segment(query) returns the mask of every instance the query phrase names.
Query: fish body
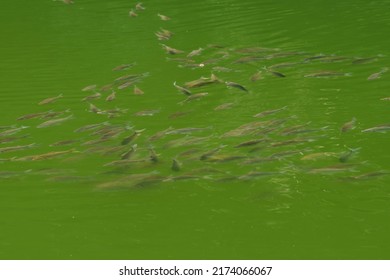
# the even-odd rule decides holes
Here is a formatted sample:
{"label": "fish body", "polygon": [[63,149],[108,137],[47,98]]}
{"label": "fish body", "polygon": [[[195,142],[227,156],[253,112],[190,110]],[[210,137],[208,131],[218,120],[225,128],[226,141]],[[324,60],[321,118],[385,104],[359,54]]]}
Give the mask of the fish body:
{"label": "fish body", "polygon": [[44,122],[37,126],[37,128],[42,128],[49,127],[61,124],[64,122],[73,118],[73,114],[63,118],[54,119]]}
{"label": "fish body", "polygon": [[28,126],[20,126],[22,127],[13,128],[0,132],[0,137],[9,136],[17,133],[26,128],[28,128]]}
{"label": "fish body", "polygon": [[59,94],[58,96],[45,99],[38,103],[38,105],[42,105],[46,104],[53,103],[59,99],[63,97],[63,94]]}
{"label": "fish body", "polygon": [[285,110],[288,107],[286,106],[283,107],[278,109],[264,111],[260,113],[254,115],[253,117],[258,118],[266,116],[272,114],[274,114],[281,111]]}
{"label": "fish body", "polygon": [[109,102],[115,100],[116,98],[116,93],[114,90],[111,94],[106,97],[105,101]]}
{"label": "fish body", "polygon": [[166,21],[171,20],[171,18],[169,17],[158,13],[157,15],[161,20]]}
{"label": "fish body", "polygon": [[346,132],[355,128],[356,120],[356,119],[354,116],[351,121],[347,122],[344,124],[343,125],[341,128],[341,132]]}
{"label": "fish body", "polygon": [[36,146],[35,142],[34,144],[33,142],[32,144],[16,146],[6,147],[0,148],[0,153],[11,152],[23,150],[32,148]]}
{"label": "fish body", "polygon": [[87,101],[95,99],[99,99],[101,96],[101,94],[97,92],[97,93],[87,96],[82,99],[82,101]]}
{"label": "fish body", "polygon": [[184,87],[180,86],[176,84],[176,80],[173,84],[175,87],[177,89],[184,94],[188,96],[189,96],[193,93],[191,91]]}
{"label": "fish body", "polygon": [[390,130],[390,124],[386,125],[382,125],[369,128],[362,130],[362,132],[385,132],[389,130]]}
{"label": "fish body", "polygon": [[228,81],[224,83],[229,87],[232,87],[237,88],[243,91],[248,92],[248,90],[243,86],[237,83],[233,82],[228,82]]}

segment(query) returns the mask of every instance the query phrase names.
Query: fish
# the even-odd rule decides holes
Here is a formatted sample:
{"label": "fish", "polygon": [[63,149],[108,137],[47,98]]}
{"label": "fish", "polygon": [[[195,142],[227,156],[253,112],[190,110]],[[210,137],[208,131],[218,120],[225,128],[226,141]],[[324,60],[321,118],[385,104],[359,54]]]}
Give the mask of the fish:
{"label": "fish", "polygon": [[119,71],[126,70],[134,66],[135,65],[137,64],[134,62],[132,63],[122,64],[117,66],[112,69],[112,71]]}
{"label": "fish", "polygon": [[331,157],[336,157],[337,155],[337,153],[333,152],[316,152],[318,153],[314,153],[308,154],[302,157],[301,160],[308,161],[314,161],[320,159]]}
{"label": "fish", "polygon": [[308,171],[308,173],[313,174],[320,174],[333,173],[349,171],[353,171],[353,168],[350,168],[354,165],[346,164],[341,164],[337,165],[334,165],[326,167],[316,168],[314,168]]}
{"label": "fish", "polygon": [[174,119],[190,114],[192,111],[183,112],[179,111],[174,113],[173,113],[168,116],[169,119]]}
{"label": "fish", "polygon": [[14,158],[13,161],[34,161],[51,159],[57,157],[67,154],[72,153],[79,153],[79,151],[78,151],[73,148],[72,149],[63,151],[59,151],[49,152],[44,154],[28,156],[19,158]]}
{"label": "fish", "polygon": [[344,124],[342,126],[340,130],[342,132],[346,132],[355,128],[356,120],[356,119],[354,116],[351,121],[347,122]]}
{"label": "fish", "polygon": [[181,170],[182,166],[182,165],[177,159],[173,159],[172,161],[171,170],[176,171],[176,172]]}
{"label": "fish", "polygon": [[182,101],[177,104],[183,104],[189,102],[193,100],[199,99],[209,94],[207,93],[209,92],[200,92],[202,93],[197,93],[189,96],[183,101]]}
{"label": "fish", "polygon": [[259,80],[262,79],[262,71],[257,71],[257,72],[253,74],[250,78],[251,81],[254,82]]}
{"label": "fish", "polygon": [[130,159],[130,158],[135,152],[137,148],[137,144],[135,144],[131,146],[130,150],[122,154],[121,153],[121,158],[122,160],[126,160]]}
{"label": "fish", "polygon": [[144,93],[142,90],[135,85],[134,86],[133,93],[136,95],[143,95]]}
{"label": "fish", "polygon": [[275,76],[278,77],[282,78],[285,77],[286,77],[286,75],[282,73],[272,70],[266,67],[263,67],[263,69],[264,69],[269,73],[270,73]]}
{"label": "fish", "polygon": [[279,172],[266,172],[256,171],[252,171],[244,175],[238,177],[239,180],[248,180],[259,177],[268,176],[272,175],[279,174]]}
{"label": "fish", "polygon": [[129,12],[129,16],[132,17],[136,17],[139,15],[135,12],[134,11],[132,8]]}
{"label": "fish", "polygon": [[361,174],[359,175],[347,177],[347,179],[361,180],[366,179],[388,175],[390,174],[390,172],[388,171],[373,171],[375,172],[370,172]]}
{"label": "fish", "polygon": [[243,86],[237,83],[233,82],[228,82],[228,81],[224,83],[229,87],[232,87],[237,88],[243,91],[248,92],[248,90]]}
{"label": "fish", "polygon": [[194,132],[202,131],[211,129],[212,127],[197,128],[195,127],[186,127],[188,128],[173,129],[166,132],[165,131],[165,135],[178,134],[188,134]]}
{"label": "fish", "polygon": [[66,109],[68,110],[61,111],[55,112],[57,111],[50,111],[46,113],[46,114],[41,117],[41,119],[48,119],[59,116],[64,114],[72,112],[69,110],[71,109]]}
{"label": "fish", "polygon": [[102,166],[123,166],[132,165],[138,163],[143,163],[147,161],[144,159],[122,159],[120,160],[116,160],[105,164]]}
{"label": "fish", "polygon": [[63,146],[73,144],[79,142],[79,140],[63,140],[59,141],[49,145],[50,147]]}
{"label": "fish", "polygon": [[369,57],[367,58],[357,58],[352,61],[352,64],[363,64],[371,62],[378,60],[378,58],[376,57]]}
{"label": "fish", "polygon": [[234,148],[246,147],[256,145],[263,142],[268,141],[268,139],[264,138],[260,138],[262,139],[255,139],[243,142],[238,144],[239,145],[234,146]]}
{"label": "fish", "polygon": [[21,135],[23,136],[13,137],[9,137],[5,138],[1,137],[0,140],[0,144],[5,143],[13,142],[15,141],[29,137],[29,135]]}
{"label": "fish", "polygon": [[247,156],[239,155],[214,155],[207,158],[208,163],[209,162],[227,162],[231,161],[236,160],[247,158]]}
{"label": "fish", "polygon": [[200,87],[203,86],[215,83],[220,83],[221,81],[221,80],[217,78],[214,74],[211,74],[210,78],[201,77],[200,79],[195,80],[188,82],[185,83],[185,86],[188,88]]}
{"label": "fish", "polygon": [[173,86],[176,88],[181,92],[188,96],[189,96],[193,93],[192,92],[184,87],[180,86],[176,84],[176,82],[177,81],[173,82]]}
{"label": "fish", "polygon": [[26,145],[13,146],[0,148],[0,153],[12,152],[17,151],[29,149],[38,146],[34,143]]}
{"label": "fish", "polygon": [[227,146],[225,145],[220,145],[219,147],[215,148],[204,153],[200,155],[199,159],[202,161],[203,161],[207,160],[213,156],[218,152],[225,147]]}
{"label": "fish", "polygon": [[158,13],[157,15],[161,20],[166,21],[171,20],[171,18],[169,17]]}
{"label": "fish", "polygon": [[281,111],[285,110],[288,107],[286,106],[283,107],[278,109],[264,111],[257,114],[253,115],[253,117],[258,118],[266,116],[272,114],[274,114]]}
{"label": "fish", "polygon": [[368,80],[372,80],[379,79],[382,75],[383,73],[387,72],[389,68],[387,67],[383,67],[385,68],[382,68],[379,72],[371,74],[367,79]]}
{"label": "fish", "polygon": [[99,89],[103,92],[105,92],[111,90],[113,88],[113,84],[108,84],[103,86]]}
{"label": "fish", "polygon": [[190,52],[187,56],[187,57],[191,57],[195,56],[200,55],[203,50],[204,50],[203,48],[199,48],[199,49],[194,50]]}
{"label": "fish", "polygon": [[136,4],[135,7],[136,10],[145,10],[145,7],[142,6],[144,5],[140,2]]}
{"label": "fish", "polygon": [[92,91],[96,89],[97,85],[95,84],[91,85],[89,85],[83,88],[81,91]]}
{"label": "fish", "polygon": [[117,82],[128,81],[128,80],[132,81],[136,81],[142,77],[144,75],[136,74],[128,74],[121,76],[115,79],[114,81]]}
{"label": "fish", "polygon": [[98,128],[102,126],[105,126],[109,125],[109,122],[102,122],[104,123],[91,124],[83,126],[73,131],[77,133],[82,132],[93,130]]}
{"label": "fish", "polygon": [[205,137],[198,137],[190,136],[186,135],[185,137],[177,139],[172,140],[164,144],[164,148],[182,147],[183,146],[194,145],[203,143],[210,138],[209,136]]}
{"label": "fish", "polygon": [[242,57],[232,62],[232,63],[236,64],[240,64],[247,63],[251,62],[266,59],[262,56],[244,56],[246,57]]}
{"label": "fish", "polygon": [[151,141],[155,141],[162,138],[166,135],[166,133],[172,130],[175,130],[171,127],[168,128],[162,131],[160,131],[156,133],[150,137],[149,138],[148,140]]}
{"label": "fish", "polygon": [[256,47],[245,47],[247,48],[236,49],[235,52],[238,53],[257,53],[268,52],[276,51],[280,50],[276,48],[272,48]]}
{"label": "fish", "polygon": [[91,95],[87,96],[82,99],[82,101],[87,101],[95,99],[99,99],[101,97],[101,93],[97,93],[99,92],[95,93]]}
{"label": "fish", "polygon": [[385,101],[390,101],[390,97],[386,97],[384,98],[379,99]]}
{"label": "fish", "polygon": [[316,72],[304,75],[304,77],[311,77],[320,78],[325,77],[323,78],[330,77],[349,76],[352,74],[348,73],[333,71],[319,71],[321,72]]}
{"label": "fish", "polygon": [[28,128],[28,126],[20,126],[22,127],[13,128],[0,132],[0,137],[9,136],[17,133],[23,130],[24,129]]}
{"label": "fish", "polygon": [[103,111],[94,105],[95,104],[89,103],[89,112],[95,113],[98,114],[103,114]]}
{"label": "fish", "polygon": [[130,143],[136,139],[145,129],[140,129],[142,130],[135,130],[132,134],[125,138],[121,141],[121,145],[126,145]]}
{"label": "fish", "polygon": [[213,109],[217,111],[222,110],[230,109],[233,105],[235,103],[226,103],[219,105]]}
{"label": "fish", "polygon": [[362,130],[362,132],[385,132],[389,130],[390,130],[390,124],[384,124],[386,125],[381,125],[369,128]]}
{"label": "fish", "polygon": [[37,128],[42,128],[49,127],[61,124],[68,120],[69,120],[73,118],[73,114],[72,114],[68,116],[63,118],[54,119],[44,122],[37,126]]}
{"label": "fish", "polygon": [[116,92],[114,91],[112,91],[112,93],[106,97],[105,101],[109,102],[115,100],[116,98]]}
{"label": "fish", "polygon": [[349,151],[341,154],[339,157],[339,161],[343,163],[347,162],[353,155],[361,149],[360,147],[358,148],[354,148],[356,149],[349,148],[347,147]]}
{"label": "fish", "polygon": [[37,118],[41,117],[45,115],[49,112],[51,111],[46,111],[48,112],[43,112],[28,114],[22,116],[16,119],[19,120],[25,120]]}
{"label": "fish", "polygon": [[288,62],[284,63],[280,63],[269,66],[268,69],[273,69],[286,68],[295,66],[300,63],[298,62]]}
{"label": "fish", "polygon": [[154,147],[149,147],[149,159],[154,163],[160,162],[159,161],[159,156],[155,151],[153,148]]}
{"label": "fish", "polygon": [[59,94],[58,96],[45,99],[38,103],[38,105],[43,105],[47,104],[52,103],[63,97],[63,94]]}
{"label": "fish", "polygon": [[173,55],[184,53],[184,51],[176,49],[173,48],[163,44],[160,44],[167,53]]}
{"label": "fish", "polygon": [[160,110],[158,109],[156,110],[148,110],[140,111],[133,114],[136,116],[152,116],[160,112]]}

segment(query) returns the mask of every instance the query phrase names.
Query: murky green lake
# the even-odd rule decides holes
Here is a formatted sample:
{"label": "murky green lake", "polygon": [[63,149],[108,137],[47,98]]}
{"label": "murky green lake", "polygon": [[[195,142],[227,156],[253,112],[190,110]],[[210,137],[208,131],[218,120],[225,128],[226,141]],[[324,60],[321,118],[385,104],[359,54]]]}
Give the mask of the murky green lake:
{"label": "murky green lake", "polygon": [[72,4],[55,1],[2,1],[0,15],[0,83],[0,259],[389,259],[390,141],[390,50],[390,4],[386,1],[214,1],[144,1],[141,7],[130,1],[77,0]]}

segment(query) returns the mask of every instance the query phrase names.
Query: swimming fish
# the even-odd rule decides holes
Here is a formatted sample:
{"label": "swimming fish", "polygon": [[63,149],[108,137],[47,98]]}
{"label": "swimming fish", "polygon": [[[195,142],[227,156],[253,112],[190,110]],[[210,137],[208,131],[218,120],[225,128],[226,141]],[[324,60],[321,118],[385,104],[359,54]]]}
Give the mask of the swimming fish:
{"label": "swimming fish", "polygon": [[161,20],[166,21],[171,20],[171,18],[169,17],[158,13],[157,16],[160,17]]}
{"label": "swimming fish", "polygon": [[59,94],[58,96],[45,99],[38,103],[38,105],[42,105],[52,103],[63,97],[63,94]]}
{"label": "swimming fish", "polygon": [[351,121],[347,122],[344,124],[342,126],[340,130],[342,131],[340,132],[346,132],[355,128],[356,120],[356,119],[354,116]]}
{"label": "swimming fish", "polygon": [[37,126],[37,128],[43,128],[58,125],[64,122],[73,118],[73,114],[63,118],[54,119],[44,122]]}
{"label": "swimming fish", "polygon": [[243,91],[248,92],[248,90],[243,86],[237,83],[233,82],[228,82],[228,81],[224,83],[229,87],[232,87],[237,88]]}

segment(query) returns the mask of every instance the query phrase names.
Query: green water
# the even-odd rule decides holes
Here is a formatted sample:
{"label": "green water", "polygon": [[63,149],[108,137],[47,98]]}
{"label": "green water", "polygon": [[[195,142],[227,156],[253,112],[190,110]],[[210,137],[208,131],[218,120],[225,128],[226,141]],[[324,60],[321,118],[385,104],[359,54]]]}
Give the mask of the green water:
{"label": "green water", "polygon": [[[0,83],[1,134],[0,155],[0,259],[389,259],[390,178],[389,132],[361,132],[366,129],[389,124],[389,100],[380,100],[389,97],[390,73],[385,71],[376,79],[367,78],[390,66],[389,55],[390,7],[387,1],[244,1],[147,1],[142,2],[145,10],[135,10],[137,17],[129,17],[129,11],[137,4],[127,1],[76,0],[71,6],[60,1],[2,1],[0,15]],[[207,92],[206,96],[183,103],[187,97],[173,86],[173,81],[182,86],[203,76],[209,78],[212,72],[222,81],[196,88],[189,88],[193,94]],[[115,82],[116,99],[110,102],[104,100],[112,91],[102,91],[101,87],[111,84],[116,78],[129,74],[143,75],[135,82],[144,95],[133,95],[133,85],[124,89],[117,88],[120,83]],[[51,111],[56,112],[69,110],[51,120],[73,116],[58,125],[41,128],[36,127],[49,119],[16,120],[22,115]],[[114,163],[135,144],[137,148],[131,159],[143,161],[117,167]],[[170,128],[205,128],[186,134],[169,133],[151,142],[150,137]],[[265,122],[239,136],[231,136],[232,130],[254,121]],[[85,102],[82,98],[95,93],[81,90],[95,83],[102,98]],[[159,41],[155,34],[162,28],[174,32],[169,40]],[[321,71],[333,71],[341,76],[304,77]],[[175,55],[167,54],[160,43],[186,52]],[[101,124],[99,128],[81,133],[74,130],[89,124]],[[263,142],[252,146],[235,148],[239,143],[264,138]],[[120,144],[136,130],[143,130],[132,143]],[[43,99],[64,95],[54,103],[38,105]],[[136,63],[128,70],[112,71],[117,65]],[[150,146],[158,155],[158,163],[149,160]],[[238,83],[249,91],[226,86],[225,81]],[[221,147],[208,160],[200,160],[200,156]],[[256,119],[252,115],[277,109],[283,109]],[[186,57],[188,53],[199,48],[204,49],[199,56]],[[179,171],[171,170],[173,158],[182,165]],[[86,142],[106,137],[107,141],[89,146]],[[249,78],[260,69],[262,78],[253,82]],[[29,146],[19,151],[4,151],[6,147]],[[76,141],[64,146],[50,146],[64,140]],[[151,116],[134,115],[144,110],[154,110]],[[271,68],[278,63],[295,63],[288,67]],[[226,110],[214,110],[218,105],[232,103]],[[90,102],[99,108],[98,114],[89,111]],[[354,118],[355,122],[343,132],[340,128]],[[172,20],[162,21],[157,13],[169,16]],[[248,63],[236,63],[243,57],[250,57]],[[264,68],[285,74],[280,78]],[[50,152],[66,151],[49,159]],[[9,129],[27,127],[13,134]],[[373,58],[359,64],[359,58]],[[108,114],[113,109],[120,109],[120,113]],[[228,161],[230,155],[241,158]],[[259,47],[268,49],[253,53]],[[195,60],[183,62],[175,58]],[[250,159],[257,163],[245,164]]]}

